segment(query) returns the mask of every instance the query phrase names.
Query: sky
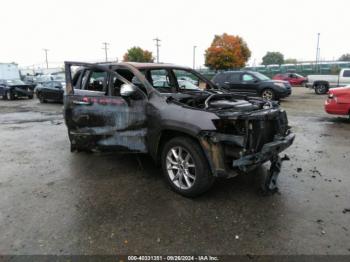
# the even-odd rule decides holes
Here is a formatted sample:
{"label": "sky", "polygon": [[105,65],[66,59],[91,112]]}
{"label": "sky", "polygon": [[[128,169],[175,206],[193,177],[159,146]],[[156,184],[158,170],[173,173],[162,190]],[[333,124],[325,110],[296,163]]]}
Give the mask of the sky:
{"label": "sky", "polygon": [[193,45],[197,46],[196,51],[196,67],[204,67],[204,51],[209,47],[215,35],[225,33],[241,36],[247,43],[252,53],[249,64],[259,64],[267,51],[279,51],[287,58],[295,58],[303,61],[314,60],[316,56],[317,33],[320,33],[320,56],[322,60],[331,60],[339,58],[343,53],[350,53],[350,14],[350,0],[317,1],[313,0],[246,0],[242,1],[228,0],[203,1],[195,0],[120,0],[9,0],[0,0],[1,14],[0,62],[15,62],[22,66],[43,66],[45,59],[44,47],[48,49],[49,66],[54,66],[67,60],[92,62],[104,60],[103,42],[109,42],[108,56],[109,60],[122,59],[124,53],[132,46],[139,46],[152,52],[156,56],[155,37],[160,38],[160,61],[188,66],[192,66],[193,56]]}

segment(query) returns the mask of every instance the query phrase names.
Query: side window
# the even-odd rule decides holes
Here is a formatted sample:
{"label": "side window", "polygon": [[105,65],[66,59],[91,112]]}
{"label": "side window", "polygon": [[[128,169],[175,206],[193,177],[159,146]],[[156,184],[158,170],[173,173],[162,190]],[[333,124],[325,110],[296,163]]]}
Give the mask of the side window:
{"label": "side window", "polygon": [[222,73],[218,73],[213,79],[214,82],[217,83],[221,84],[226,81],[226,74]]}
{"label": "side window", "polygon": [[236,73],[231,73],[230,75],[229,73],[228,80],[230,82],[239,82],[240,78],[240,75]]}
{"label": "side window", "polygon": [[343,75],[343,77],[350,77],[350,70],[344,70]]}
{"label": "side window", "polygon": [[107,82],[108,72],[90,70],[86,70],[82,78],[82,89],[91,91],[106,92],[107,92],[108,80]]}
{"label": "side window", "polygon": [[143,83],[135,76],[133,72],[128,69],[122,68],[118,68],[120,69],[116,69],[116,72],[130,82],[141,89],[146,95],[147,93],[146,89]]}
{"label": "side window", "polygon": [[171,82],[171,78],[169,74],[168,70],[164,69],[156,69],[152,70],[149,70],[148,73],[148,79],[154,88],[163,93],[168,93],[172,92],[172,88],[174,87],[173,83]]}
{"label": "side window", "polygon": [[192,90],[205,89],[206,87],[206,83],[197,76],[191,72],[186,70],[176,69],[173,70],[173,71],[177,81],[179,88],[185,90]]}
{"label": "side window", "polygon": [[248,74],[243,74],[242,77],[242,81],[247,81],[245,82],[252,81],[254,80],[254,77],[252,75]]}

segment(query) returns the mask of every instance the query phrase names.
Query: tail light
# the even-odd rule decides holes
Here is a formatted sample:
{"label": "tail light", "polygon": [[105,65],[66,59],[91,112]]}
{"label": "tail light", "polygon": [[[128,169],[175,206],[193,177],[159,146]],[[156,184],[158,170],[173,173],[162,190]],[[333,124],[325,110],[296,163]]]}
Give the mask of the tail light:
{"label": "tail light", "polygon": [[333,93],[329,93],[328,96],[329,100],[330,99],[336,98],[335,97]]}

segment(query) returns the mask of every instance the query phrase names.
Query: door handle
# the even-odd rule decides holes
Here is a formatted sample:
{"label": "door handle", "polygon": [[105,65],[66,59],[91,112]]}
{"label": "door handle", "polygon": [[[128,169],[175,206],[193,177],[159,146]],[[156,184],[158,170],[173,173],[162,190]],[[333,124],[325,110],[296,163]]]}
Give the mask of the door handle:
{"label": "door handle", "polygon": [[91,102],[79,101],[73,101],[74,104],[79,105],[91,105],[92,103]]}

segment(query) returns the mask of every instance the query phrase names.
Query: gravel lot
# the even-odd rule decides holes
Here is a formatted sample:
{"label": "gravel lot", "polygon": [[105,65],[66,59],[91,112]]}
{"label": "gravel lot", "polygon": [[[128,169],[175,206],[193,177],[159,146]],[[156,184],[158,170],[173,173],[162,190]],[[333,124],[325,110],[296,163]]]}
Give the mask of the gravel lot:
{"label": "gravel lot", "polygon": [[293,146],[286,151],[292,160],[284,163],[279,180],[280,193],[269,197],[261,197],[246,176],[218,181],[208,193],[196,199],[187,199],[170,191],[163,180],[161,172],[148,157],[134,155],[70,153],[67,131],[62,118],[62,104],[41,104],[36,100],[0,101],[0,254],[199,254],[350,254],[350,213],[345,210],[350,208],[350,121],[346,118],[327,115],[323,110],[324,96],[317,96],[311,90],[296,87],[291,97],[282,101],[282,106],[287,110],[290,122],[297,137]]}

